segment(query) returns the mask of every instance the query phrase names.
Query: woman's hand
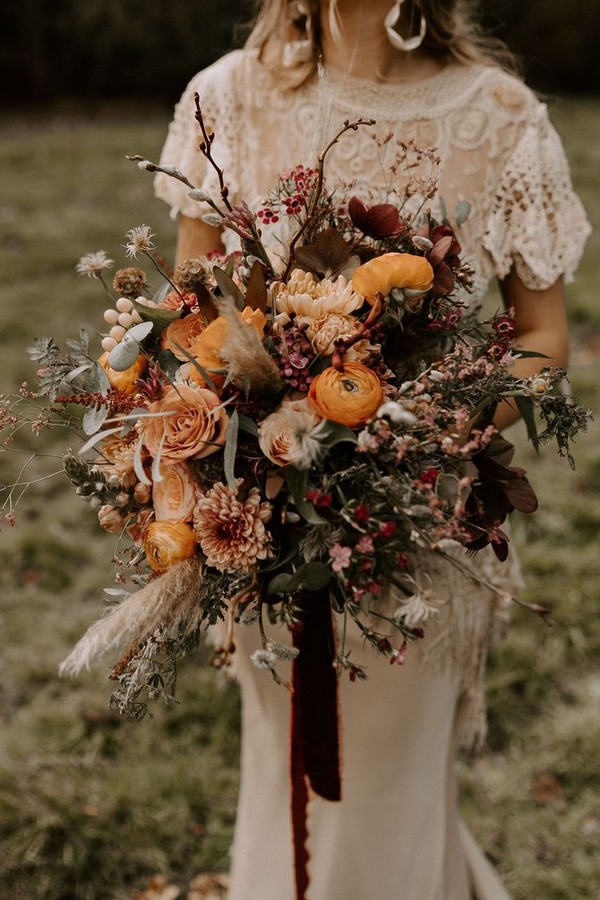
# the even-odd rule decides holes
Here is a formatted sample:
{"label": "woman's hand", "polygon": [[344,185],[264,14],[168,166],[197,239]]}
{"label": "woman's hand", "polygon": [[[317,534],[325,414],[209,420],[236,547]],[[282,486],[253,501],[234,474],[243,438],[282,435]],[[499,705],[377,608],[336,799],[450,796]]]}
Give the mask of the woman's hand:
{"label": "woman's hand", "polygon": [[201,219],[180,216],[179,221],[176,257],[176,265],[191,257],[205,256],[214,251],[224,252],[221,236],[221,229],[207,224]]}
{"label": "woman's hand", "polygon": [[[529,351],[542,353],[549,358],[529,358],[516,360],[512,369],[515,375],[520,376],[534,375],[546,366],[567,367],[569,355],[569,343],[563,281],[562,277],[548,289],[538,291],[529,289],[525,286],[514,270],[499,284],[506,308],[513,306],[515,313],[515,326],[514,347]],[[501,430],[511,424],[519,418],[519,412],[513,403],[506,401],[499,406],[495,418],[495,424]]]}

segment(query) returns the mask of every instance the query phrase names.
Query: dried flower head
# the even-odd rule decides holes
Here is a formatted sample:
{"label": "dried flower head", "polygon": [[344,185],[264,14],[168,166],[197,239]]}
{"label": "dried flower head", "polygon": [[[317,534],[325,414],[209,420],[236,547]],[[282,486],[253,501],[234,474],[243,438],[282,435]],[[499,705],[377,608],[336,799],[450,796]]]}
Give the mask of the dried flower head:
{"label": "dried flower head", "polygon": [[192,257],[185,260],[177,266],[174,276],[174,282],[177,288],[184,293],[198,293],[200,287],[207,284],[210,279],[210,270],[205,257]]}
{"label": "dried flower head", "polygon": [[108,258],[106,252],[102,250],[96,252],[90,253],[81,257],[75,268],[78,275],[86,275],[91,278],[100,279],[102,275],[102,270],[111,268],[114,264],[114,261]]}
{"label": "dried flower head", "polygon": [[125,245],[126,251],[126,255],[130,258],[137,258],[138,253],[146,254],[156,248],[151,239],[155,236],[151,231],[150,227],[146,225],[141,225],[131,229],[125,234],[129,242]]}
{"label": "dried flower head", "polygon": [[113,289],[121,296],[131,299],[136,299],[142,293],[146,286],[147,282],[145,272],[137,267],[128,267],[117,270],[113,280]]}
{"label": "dried flower head", "polygon": [[194,513],[194,526],[198,542],[206,558],[207,564],[221,571],[249,570],[260,560],[268,558],[271,554],[270,542],[271,536],[264,524],[270,520],[272,512],[271,504],[261,500],[258,488],[251,488],[245,500],[239,499],[238,495],[243,479],[237,479],[234,488],[219,482],[198,501]]}

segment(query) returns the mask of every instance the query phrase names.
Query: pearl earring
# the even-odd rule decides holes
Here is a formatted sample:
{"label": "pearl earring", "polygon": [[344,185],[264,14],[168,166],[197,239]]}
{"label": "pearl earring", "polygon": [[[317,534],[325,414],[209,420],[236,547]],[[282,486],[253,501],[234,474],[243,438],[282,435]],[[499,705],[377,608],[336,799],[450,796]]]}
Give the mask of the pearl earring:
{"label": "pearl earring", "polygon": [[400,18],[401,7],[404,0],[398,0],[394,4],[384,20],[384,25],[389,41],[395,48],[406,52],[410,52],[420,47],[425,37],[427,25],[425,18],[421,13],[419,33],[412,37],[405,39],[394,29]]}

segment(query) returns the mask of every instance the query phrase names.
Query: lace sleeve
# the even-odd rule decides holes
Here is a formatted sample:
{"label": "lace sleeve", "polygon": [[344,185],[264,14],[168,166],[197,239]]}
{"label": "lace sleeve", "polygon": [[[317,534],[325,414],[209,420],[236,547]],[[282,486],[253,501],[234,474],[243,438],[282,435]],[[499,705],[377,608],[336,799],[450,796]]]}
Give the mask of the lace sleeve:
{"label": "lace sleeve", "polygon": [[548,119],[546,107],[540,104],[535,119],[530,120],[505,166],[495,191],[484,237],[484,245],[491,255],[499,278],[505,277],[513,265],[524,284],[531,290],[548,289],[563,273],[567,281],[572,279],[582,254],[585,241],[591,229],[580,201],[573,191],[567,162],[560,138]]}
{"label": "lace sleeve", "polygon": [[[193,185],[207,191],[218,200],[219,188],[217,174],[207,164],[199,149],[201,131],[195,119],[195,107],[194,94],[198,93],[205,123],[216,135],[213,151],[214,156],[219,165],[227,170],[227,183],[231,192],[237,190],[232,164],[233,160],[230,144],[231,122],[235,122],[235,94],[232,84],[232,58],[237,54],[231,53],[192,78],[175,108],[174,114],[160,158],[161,165],[173,165],[180,169]],[[155,175],[154,188],[155,195],[170,205],[173,219],[179,213],[192,218],[199,218],[209,209],[206,205],[193,200],[188,195],[188,187],[181,182],[163,173]]]}

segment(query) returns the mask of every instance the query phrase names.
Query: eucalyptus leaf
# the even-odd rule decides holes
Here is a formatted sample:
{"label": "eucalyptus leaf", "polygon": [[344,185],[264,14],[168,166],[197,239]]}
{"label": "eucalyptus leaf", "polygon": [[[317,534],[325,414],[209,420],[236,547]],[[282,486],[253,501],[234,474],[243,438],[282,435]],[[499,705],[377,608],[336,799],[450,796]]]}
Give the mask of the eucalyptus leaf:
{"label": "eucalyptus leaf", "polygon": [[166,349],[161,351],[156,355],[155,360],[159,365],[161,370],[166,374],[169,379],[173,380],[175,377],[181,365],[181,363],[173,353],[169,350]]}
{"label": "eucalyptus leaf", "polygon": [[100,406],[99,408],[93,407],[87,409],[84,415],[82,425],[83,430],[86,435],[90,436],[96,433],[101,428],[108,416],[108,408],[104,406]]}
{"label": "eucalyptus leaf", "polygon": [[139,345],[137,341],[131,339],[126,341],[124,340],[117,344],[110,353],[108,357],[108,365],[114,370],[120,372],[125,371],[135,364],[138,358],[140,351]]}
{"label": "eucalyptus leaf", "polygon": [[237,309],[242,312],[245,307],[245,300],[243,294],[229,275],[224,270],[217,266],[213,266],[213,274],[223,297],[233,300]]}
{"label": "eucalyptus leaf", "polygon": [[106,371],[96,360],[86,367],[89,373],[82,380],[85,384],[85,389],[91,393],[98,393],[104,396],[110,391],[111,387]]}
{"label": "eucalyptus leaf", "polygon": [[175,346],[185,357],[196,370],[197,370],[204,380],[209,389],[216,393],[218,392],[212,379],[204,367],[202,367],[196,359],[181,345],[178,342],[174,341]]}
{"label": "eucalyptus leaf", "polygon": [[443,224],[448,224],[447,208],[444,200],[442,196],[438,194],[438,200],[440,208],[441,220]]}
{"label": "eucalyptus leaf", "polygon": [[64,380],[69,383],[73,381],[80,375],[91,368],[91,363],[87,361],[87,363],[80,365],[75,368],[65,376],[64,375]]}
{"label": "eucalyptus leaf", "polygon": [[301,590],[314,591],[321,590],[331,581],[333,574],[331,570],[324,562],[310,562],[302,565],[293,573],[281,573],[275,576],[269,583],[267,589],[267,594],[280,594],[293,593]]}
{"label": "eucalyptus leaf", "polygon": [[273,578],[269,583],[267,587],[267,595],[291,593],[293,591],[292,582],[292,575],[287,573],[280,573]]}
{"label": "eucalyptus leaf", "polygon": [[327,420],[324,424],[323,429],[319,431],[319,439],[323,452],[327,452],[337,445],[343,442],[357,444],[358,438],[352,429],[342,424]]}
{"label": "eucalyptus leaf", "polygon": [[462,200],[456,205],[454,213],[455,223],[459,226],[463,224],[467,219],[471,211],[471,205],[467,200]]}
{"label": "eucalyptus leaf", "polygon": [[552,359],[549,356],[539,351],[534,351],[522,350],[517,348],[513,348],[510,352],[512,357],[516,359],[538,358],[543,359]]}
{"label": "eucalyptus leaf", "polygon": [[514,398],[518,409],[525,424],[528,438],[539,452],[538,441],[537,443],[538,432],[535,418],[534,405],[530,398],[522,396],[518,396]]}
{"label": "eucalyptus leaf", "polygon": [[[172,291],[172,287],[170,283],[166,279],[157,290],[153,294],[151,298],[153,302],[158,304],[164,300],[168,294]],[[144,309],[148,309],[149,308],[141,304],[137,304]]]}
{"label": "eucalyptus leaf", "polygon": [[150,321],[144,321],[144,322],[136,324],[129,328],[123,340],[134,340],[141,343],[150,333],[153,328],[153,323]]}
{"label": "eucalyptus leaf", "polygon": [[232,489],[235,489],[235,476],[234,471],[237,448],[237,442],[239,426],[239,419],[237,410],[235,409],[230,418],[225,437],[224,460],[224,470],[227,483]]}
{"label": "eucalyptus leaf", "polygon": [[145,323],[150,321],[155,327],[155,331],[160,331],[173,321],[181,317],[182,313],[178,310],[172,310],[146,306],[132,299],[133,306]]}
{"label": "eucalyptus leaf", "polygon": [[143,465],[142,457],[143,443],[143,433],[139,437],[135,448],[133,460],[134,466],[134,471],[139,481],[146,486],[150,486],[152,483],[146,474]]}
{"label": "eucalyptus leaf", "polygon": [[258,437],[258,427],[254,421],[249,417],[243,414],[238,414],[239,424],[239,429],[255,437]]}
{"label": "eucalyptus leaf", "polygon": [[96,445],[100,441],[114,434],[122,432],[121,426],[120,426],[104,430],[92,436],[78,451],[78,455],[82,456]]}
{"label": "eucalyptus leaf", "polygon": [[309,562],[302,565],[297,569],[292,578],[293,590],[302,590],[315,591],[320,590],[330,582],[333,576],[332,570],[324,562]]}
{"label": "eucalyptus leaf", "polygon": [[304,498],[308,488],[308,471],[301,471],[291,466],[285,470],[285,476],[288,487],[295,505],[301,516],[308,522],[312,524],[326,524],[327,520],[321,517],[312,504]]}

